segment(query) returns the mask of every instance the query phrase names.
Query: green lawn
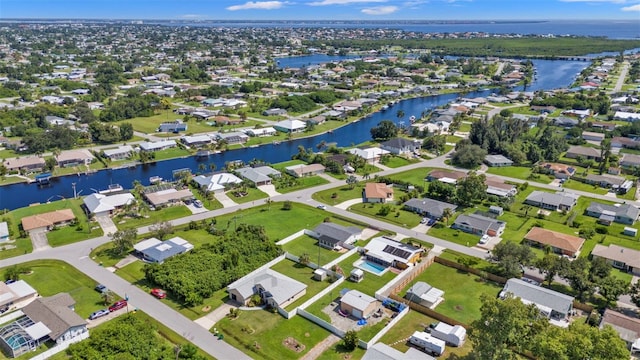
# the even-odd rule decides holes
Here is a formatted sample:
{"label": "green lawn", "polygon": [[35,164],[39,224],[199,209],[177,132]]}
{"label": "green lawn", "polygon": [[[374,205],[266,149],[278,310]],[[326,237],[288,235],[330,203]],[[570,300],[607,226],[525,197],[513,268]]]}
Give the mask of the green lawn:
{"label": "green lawn", "polygon": [[287,310],[291,310],[297,307],[329,286],[330,284],[327,280],[323,281],[318,281],[313,279],[313,269],[299,264],[287,259],[285,259],[271,267],[271,269],[282,274],[307,285],[306,294],[294,302],[288,305],[285,309]]}
{"label": "green lawn", "polygon": [[103,232],[97,223],[91,221],[90,225],[84,224],[80,226],[67,226],[55,229],[47,233],[47,238],[50,246],[55,247],[64,245],[97,237],[102,236]]}
{"label": "green lawn", "polygon": [[247,195],[241,196],[237,196],[236,191],[232,190],[227,192],[227,194],[234,202],[239,203],[245,203],[263,199],[268,197],[268,195],[256,188],[250,187],[246,189]]}
{"label": "green lawn", "polygon": [[[408,211],[402,209],[402,205],[386,204],[378,204],[380,203],[372,204],[364,203],[362,204],[357,204],[349,207],[349,211],[362,215],[367,216],[408,228],[412,228],[418,225],[421,219],[421,218],[418,214]],[[383,206],[389,206],[391,210],[386,216],[378,214],[380,210]]]}
{"label": "green lawn", "polygon": [[481,306],[480,295],[483,294],[493,297],[497,296],[502,287],[492,283],[484,281],[477,276],[467,273],[462,273],[455,269],[436,263],[434,263],[403,289],[400,295],[404,296],[405,292],[418,281],[423,281],[445,292],[444,298],[444,302],[438,305],[435,311],[466,324],[470,324],[471,322],[480,318],[480,308]]}
{"label": "green lawn", "polygon": [[319,264],[323,265],[339,257],[341,253],[337,251],[327,249],[317,245],[318,241],[315,239],[307,235],[302,236],[283,245],[282,244],[282,249],[294,255],[299,256],[306,253],[310,256],[312,262],[317,263],[319,258]]}
{"label": "green lawn", "polygon": [[191,155],[191,151],[184,149],[180,147],[175,147],[169,149],[157,151],[154,153],[155,157],[154,159],[157,161],[182,157],[186,157]]}
{"label": "green lawn", "polygon": [[365,355],[366,350],[358,347],[352,351],[348,351],[342,344],[342,342],[338,342],[338,343],[323,352],[316,360],[345,360],[343,359],[357,360],[361,359]]}
{"label": "green lawn", "polygon": [[[406,341],[400,341],[408,338],[416,331],[422,331],[431,324],[439,322],[439,321],[421,313],[416,311],[410,310],[408,314],[403,317],[399,322],[380,339],[380,342],[389,345],[398,350],[404,353],[409,349]],[[467,340],[462,347],[455,347],[449,346],[447,347],[445,359],[458,359],[455,356],[461,357],[466,355],[471,351],[472,347],[471,341]]]}
{"label": "green lawn", "polygon": [[399,180],[409,182],[415,185],[426,187],[426,181],[425,179],[429,173],[434,170],[439,168],[435,168],[426,167],[424,168],[415,169],[402,172],[387,176],[389,178],[393,180]]}
{"label": "green lawn", "polygon": [[392,156],[382,163],[385,166],[392,168],[396,168],[404,166],[418,162],[417,160],[413,159],[410,160],[403,157],[397,156]]}
{"label": "green lawn", "polygon": [[[25,281],[35,289],[36,289],[41,296],[51,296],[61,292],[67,292],[76,300],[75,311],[83,318],[87,318],[93,311],[106,307],[99,293],[94,290],[96,283],[90,278],[85,275],[69,264],[61,261],[53,260],[39,260],[25,263],[21,265],[30,268],[32,272],[28,274],[24,274],[20,275],[20,279]],[[0,270],[4,273],[5,268]]]}
{"label": "green lawn", "polygon": [[[296,316],[288,320],[278,314],[274,314],[266,311],[259,310],[257,311],[242,311],[237,319],[224,318],[216,324],[217,329],[225,335],[224,341],[241,350],[253,358],[269,360],[275,360],[298,359],[331,333],[305,319],[300,316]],[[304,350],[297,352],[286,347],[283,343],[288,337],[292,337],[299,343],[304,346]]]}
{"label": "green lawn", "polygon": [[121,229],[136,228],[153,224],[162,221],[172,220],[193,214],[186,206],[180,205],[178,206],[171,206],[153,211],[150,211],[148,217],[125,219],[124,220],[116,216],[114,222],[120,230]]}
{"label": "green lawn", "polygon": [[[429,229],[428,234],[435,237],[456,243],[461,245],[470,247],[476,245],[481,238],[477,235],[470,234],[457,229],[453,229],[445,224],[443,223],[437,223]],[[454,218],[449,221],[449,224],[453,224]]]}
{"label": "green lawn", "polygon": [[562,184],[564,188],[587,192],[602,195],[606,194],[609,191],[596,185],[586,184],[579,181],[569,179]]}
{"label": "green lawn", "polygon": [[329,205],[336,205],[345,201],[362,197],[362,192],[364,188],[364,184],[360,183],[353,188],[349,186],[342,186],[342,187],[325,190],[326,191],[317,192],[312,195],[313,199]]}
{"label": "green lawn", "polygon": [[[296,178],[295,183],[291,186],[279,186],[279,183],[276,183],[276,190],[283,194],[292,192],[317,186],[322,185],[329,183],[327,180],[319,176],[307,176],[309,177]],[[282,176],[287,176],[286,174]]]}
{"label": "green lawn", "polygon": [[451,135],[447,135],[446,138],[446,142],[449,143],[456,143],[462,140],[464,138],[457,136]]}
{"label": "green lawn", "polygon": [[[531,175],[531,168],[527,167],[511,166],[505,167],[489,167],[487,171],[488,174],[492,174],[504,176],[519,179],[525,180],[529,180]],[[548,181],[544,183],[548,183]]]}
{"label": "green lawn", "polygon": [[[183,120],[184,116],[174,114],[170,108],[169,110],[158,111],[155,115],[148,117],[139,117],[123,120],[114,124],[118,125],[122,123],[131,123],[135,131],[151,134],[155,133],[161,123],[174,121],[178,119]],[[199,122],[191,120],[187,122],[187,130],[184,134],[194,133],[211,132],[217,129],[203,122]]]}

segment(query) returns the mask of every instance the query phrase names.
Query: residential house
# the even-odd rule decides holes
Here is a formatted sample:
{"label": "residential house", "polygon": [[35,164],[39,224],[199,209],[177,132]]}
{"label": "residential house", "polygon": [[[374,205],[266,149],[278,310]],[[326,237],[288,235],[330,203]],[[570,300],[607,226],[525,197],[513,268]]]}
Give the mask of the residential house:
{"label": "residential house", "polygon": [[435,360],[435,358],[416,348],[409,347],[407,351],[403,353],[390,346],[380,342],[379,342],[368,348],[362,358],[362,360]]}
{"label": "residential house", "polygon": [[34,300],[39,296],[36,290],[23,280],[18,280],[7,284],[4,282],[0,282],[0,308],[5,312],[9,310],[22,308]]}
{"label": "residential house", "polygon": [[10,233],[9,231],[7,222],[3,222],[5,221],[1,222],[0,223],[0,243],[5,242],[9,240]]}
{"label": "residential house", "polygon": [[101,216],[109,216],[116,210],[131,204],[135,203],[135,197],[129,192],[118,194],[108,196],[98,193],[94,193],[85,197],[83,200],[83,205],[88,215]]}
{"label": "residential house", "polygon": [[374,298],[357,290],[349,290],[343,294],[340,300],[340,312],[346,314],[358,319],[364,319],[368,318],[378,309],[381,304]]}
{"label": "residential house", "polygon": [[633,122],[631,121],[636,121],[640,120],[640,113],[636,113],[621,111],[616,111],[614,114],[614,120],[619,120]]}
{"label": "residential house", "polygon": [[231,284],[227,288],[230,299],[242,305],[248,305],[251,299],[255,294],[259,295],[262,301],[268,305],[275,308],[279,307],[284,308],[306,294],[307,285],[279,273],[270,269],[255,271]]}
{"label": "residential house", "polygon": [[408,290],[404,297],[406,299],[411,302],[413,302],[432,309],[436,307],[440,302],[444,301],[443,294],[444,296],[444,291],[433,287],[425,282],[418,281]]}
{"label": "residential house", "polygon": [[576,205],[579,198],[579,195],[568,192],[562,192],[550,193],[543,191],[538,191],[534,191],[525,199],[524,203],[544,209],[560,211],[564,210],[569,211]]}
{"label": "residential house", "polygon": [[74,342],[88,337],[87,322],[75,312],[75,300],[67,293],[59,293],[49,297],[41,297],[34,300],[22,309],[25,316],[30,320],[31,325],[31,331],[26,331],[26,333],[39,343],[46,337],[59,345],[63,343]]}
{"label": "residential house", "polygon": [[313,176],[319,174],[324,173],[325,169],[324,165],[318,164],[310,164],[308,165],[300,164],[286,167],[285,170],[288,174],[299,178],[307,176]]}
{"label": "residential house", "polygon": [[384,203],[393,199],[394,192],[393,189],[384,183],[366,183],[365,187],[362,195],[364,203]]}
{"label": "residential house", "polygon": [[[592,141],[601,142],[605,139],[605,134],[596,132],[583,131],[582,134],[582,138],[587,141]],[[607,125],[606,123],[602,126]],[[595,127],[596,126],[592,125],[593,126]]]}
{"label": "residential house", "polygon": [[562,110],[562,114],[568,116],[576,117],[581,118],[585,118],[589,116],[591,116],[591,110],[589,109],[582,109],[584,110],[576,109],[571,109],[563,111]]}
{"label": "residential house", "polygon": [[193,195],[189,189],[178,190],[174,188],[162,188],[158,189],[154,187],[150,187],[143,192],[143,196],[147,202],[156,208],[164,206],[181,202],[185,200],[192,199]]}
{"label": "residential house", "polygon": [[272,136],[276,135],[277,131],[272,127],[265,127],[263,128],[257,128],[245,130],[245,133],[250,136],[255,137],[259,137]]}
{"label": "residential house", "polygon": [[464,178],[468,175],[464,172],[452,170],[433,170],[427,175],[426,180],[431,181],[437,180],[443,182],[455,185],[459,179]]}
{"label": "residential house", "polygon": [[23,230],[27,232],[37,232],[47,231],[59,226],[63,226],[75,220],[76,218],[71,209],[64,209],[25,217],[24,216],[21,220]]}
{"label": "residential house", "polygon": [[43,158],[34,156],[27,156],[29,157],[24,157],[7,160],[4,162],[4,166],[5,166],[8,172],[19,171],[27,173],[34,172],[38,172],[42,170],[45,165],[45,161]]}
{"label": "residential house", "polygon": [[420,150],[421,148],[421,144],[419,141],[415,141],[403,138],[394,138],[380,144],[381,148],[388,151],[393,154],[397,155],[406,154],[410,154]]}
{"label": "residential house", "polygon": [[589,174],[585,177],[584,181],[589,184],[594,184],[604,188],[610,188],[614,190],[619,193],[623,194],[629,191],[633,186],[633,181],[628,180],[623,177],[605,174],[601,175],[593,174]]}
{"label": "residential house", "polygon": [[585,240],[582,238],[545,229],[538,227],[534,227],[525,235],[524,240],[531,245],[543,248],[549,246],[554,253],[572,257],[576,257],[580,251],[583,245]]}
{"label": "residential house", "polygon": [[611,147],[614,148],[628,148],[635,149],[640,148],[640,141],[634,138],[635,139],[624,137],[613,137],[611,140]]}
{"label": "residential house", "polygon": [[497,177],[491,176],[487,176],[485,180],[485,184],[487,187],[486,194],[502,197],[506,197],[515,196],[517,193],[517,186],[513,184],[506,183],[503,179]]}
{"label": "residential house", "polygon": [[610,309],[606,309],[602,317],[600,325],[601,329],[607,326],[611,326],[619,335],[621,339],[625,341],[627,347],[631,352],[631,354],[637,354],[640,350],[640,318],[633,316],[634,317]]}
{"label": "residential house", "polygon": [[555,176],[555,178],[560,179],[568,179],[575,174],[576,170],[573,166],[557,163],[542,163],[540,166],[541,171],[546,172],[550,174]]}
{"label": "residential house", "polygon": [[554,125],[566,128],[571,128],[569,127],[577,126],[580,122],[576,119],[574,119],[566,117],[559,117],[552,120]]}
{"label": "residential house", "polygon": [[630,204],[618,204],[612,205],[595,202],[591,202],[589,206],[586,210],[587,215],[598,218],[598,222],[605,225],[609,225],[614,222],[630,225],[633,225],[640,215],[640,209]]}
{"label": "residential house", "polygon": [[514,297],[519,299],[526,304],[533,304],[539,309],[541,314],[553,320],[568,320],[572,310],[574,298],[572,297],[544,287],[532,284],[516,278],[510,278],[506,283],[499,295],[500,298],[504,299],[510,294]]}
{"label": "residential house", "polygon": [[237,144],[244,144],[249,140],[249,136],[244,133],[239,131],[234,132],[216,133],[216,139],[220,142],[225,142],[230,145]]}
{"label": "residential house", "polygon": [[56,158],[57,165],[60,167],[68,167],[84,165],[88,165],[96,158],[88,151],[90,150],[74,150],[62,151]]}
{"label": "residential house", "polygon": [[277,116],[286,115],[287,113],[288,112],[284,109],[277,108],[273,108],[271,109],[270,109],[263,111],[262,115],[265,116]]}
{"label": "residential house", "polygon": [[311,231],[307,232],[308,235],[318,240],[319,246],[329,249],[340,249],[346,244],[350,245],[359,240],[362,234],[362,229],[353,226],[347,227],[335,223],[327,222],[323,222],[317,226]]}
{"label": "residential house", "polygon": [[187,131],[188,125],[181,120],[176,120],[172,122],[167,122],[161,123],[157,131],[160,132],[166,132],[177,133]]}
{"label": "residential house", "polygon": [[619,163],[621,167],[626,168],[631,168],[640,167],[640,155],[639,155],[624,153],[621,158]]}
{"label": "residential house", "polygon": [[286,133],[296,133],[303,132],[307,127],[306,123],[299,120],[291,119],[287,119],[273,124],[273,127],[278,131]]}
{"label": "residential house", "polygon": [[113,161],[121,160],[129,158],[132,154],[134,150],[133,150],[132,146],[128,145],[122,145],[117,148],[113,149],[107,149],[103,150],[103,153],[105,157]]}
{"label": "residential house", "polygon": [[397,241],[386,237],[377,237],[370,240],[368,244],[364,247],[365,257],[368,261],[388,267],[395,267],[399,269],[405,269],[416,263],[421,257],[424,252],[424,248],[419,248],[406,244]]}
{"label": "residential house", "polygon": [[404,208],[408,210],[419,214],[423,216],[435,219],[440,219],[443,215],[445,209],[450,209],[453,213],[457,207],[457,205],[452,204],[428,198],[416,199],[418,198],[414,198],[409,200],[403,204]]}
{"label": "residential house", "polygon": [[640,251],[613,244],[606,246],[597,243],[591,253],[592,257],[595,258],[599,257],[606,259],[607,262],[614,267],[637,276],[640,276]]}
{"label": "residential house", "polygon": [[143,261],[151,263],[161,264],[168,259],[177,255],[185,253],[193,249],[193,245],[187,241],[179,237],[174,237],[174,238],[164,241],[154,238],[152,238],[141,241],[134,245],[134,254],[140,257]]}
{"label": "residential house", "polygon": [[384,155],[389,154],[389,151],[382,149],[378,147],[372,147],[368,148],[355,148],[348,150],[348,152],[362,158],[366,161],[372,163],[379,162],[381,157]]}
{"label": "residential house", "polygon": [[481,236],[485,234],[491,236],[498,236],[502,234],[507,223],[491,218],[476,214],[460,214],[453,223],[452,228],[461,230],[473,234]]}
{"label": "residential house", "polygon": [[466,330],[463,326],[459,325],[452,326],[443,322],[439,322],[436,326],[431,329],[431,335],[437,339],[443,340],[448,345],[459,347],[463,345],[466,339]]}
{"label": "residential house", "polygon": [[513,165],[513,161],[506,157],[502,155],[487,155],[484,160],[484,161],[488,166],[493,167],[500,167],[511,166]]}
{"label": "residential house", "polygon": [[194,135],[192,136],[184,136],[180,139],[183,144],[190,147],[200,147],[205,146],[211,143],[212,141],[211,137],[208,135]]}
{"label": "residential house", "polygon": [[143,142],[139,144],[140,150],[142,151],[146,151],[150,152],[163,150],[175,147],[177,146],[175,140],[169,139],[167,140],[163,140],[152,142]]}
{"label": "residential house", "polygon": [[203,175],[198,175],[191,180],[196,183],[202,190],[210,192],[223,192],[228,186],[232,186],[235,184],[241,184],[242,180],[233,174],[229,173],[221,172],[223,173],[215,173],[207,176]]}
{"label": "residential house", "polygon": [[246,167],[234,170],[238,175],[243,178],[258,186],[271,184],[273,178],[277,178],[281,176],[280,172],[268,166],[260,166],[256,167]]}
{"label": "residential house", "polygon": [[579,158],[597,161],[601,161],[601,155],[600,150],[592,147],[578,146],[570,146],[569,150],[566,152],[565,156],[568,158],[572,158],[576,159]]}

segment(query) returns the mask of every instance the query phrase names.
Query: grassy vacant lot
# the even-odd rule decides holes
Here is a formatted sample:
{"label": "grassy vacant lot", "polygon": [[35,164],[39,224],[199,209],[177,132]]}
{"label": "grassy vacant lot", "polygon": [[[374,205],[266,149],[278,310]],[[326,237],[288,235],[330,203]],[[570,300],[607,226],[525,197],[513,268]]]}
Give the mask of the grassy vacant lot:
{"label": "grassy vacant lot", "polygon": [[365,353],[364,349],[358,347],[354,350],[350,352],[342,345],[342,342],[338,342],[338,343],[323,352],[316,360],[343,360],[347,358],[351,360],[359,360],[363,357]]}
{"label": "grassy vacant lot", "polygon": [[[518,179],[527,180],[531,177],[531,168],[527,167],[513,166],[508,166],[506,167],[489,167],[487,171],[488,174],[492,174],[504,176]],[[546,179],[541,180],[543,181],[538,180],[536,181],[547,183],[550,181],[545,181]]]}
{"label": "grassy vacant lot", "polygon": [[[269,360],[275,360],[298,359],[331,333],[299,316],[296,316],[288,320],[279,315],[264,311],[242,311],[237,319],[224,318],[216,324],[217,329],[225,335],[224,341],[241,350],[253,358]],[[304,346],[304,350],[297,352],[286,347],[283,343],[288,337],[292,337],[299,343]]]}
{"label": "grassy vacant lot", "polygon": [[609,191],[596,185],[586,184],[579,181],[573,180],[567,180],[563,185],[564,188],[592,193],[602,195],[606,194]]}
{"label": "grassy vacant lot", "polygon": [[[295,191],[317,186],[327,184],[328,182],[327,180],[319,176],[306,176],[308,177],[296,178],[295,183],[291,186],[282,187],[276,182],[276,190],[281,193],[289,193]],[[282,175],[285,176],[290,176],[288,175]]]}
{"label": "grassy vacant lot", "polygon": [[[183,116],[173,113],[171,109],[159,111],[155,115],[148,117],[138,117],[117,122],[117,126],[122,123],[131,123],[135,131],[146,133],[155,133],[161,123],[174,121],[178,119],[183,120]],[[187,133],[192,133],[211,132],[217,129],[203,122],[191,121],[187,121]]]}
{"label": "grassy vacant lot", "polygon": [[386,160],[384,161],[383,165],[392,168],[396,168],[407,165],[412,164],[417,162],[417,160],[413,159],[408,159],[404,157],[398,156],[391,156]]}
{"label": "grassy vacant lot", "polygon": [[[419,312],[411,310],[408,314],[403,317],[391,330],[380,339],[380,342],[390,345],[394,348],[402,352],[406,352],[409,348],[406,342],[401,340],[409,338],[413,333],[415,331],[422,331],[432,323],[437,323],[438,321]],[[468,339],[462,347],[447,347],[446,353],[444,359],[456,359],[469,353],[473,347],[471,343]]]}
{"label": "grassy vacant lot", "polygon": [[400,295],[404,296],[405,292],[418,281],[423,281],[445,292],[444,299],[446,300],[437,306],[436,311],[461,322],[468,324],[480,318],[480,294],[486,294],[493,297],[497,295],[502,287],[485,281],[479,277],[468,273],[462,273],[455,269],[436,263],[434,263],[429,267],[403,290]]}
{"label": "grassy vacant lot", "polygon": [[241,196],[237,196],[235,191],[228,191],[227,194],[234,202],[239,203],[245,203],[263,199],[268,197],[268,195],[256,188],[249,187],[246,191],[248,195]]}
{"label": "grassy vacant lot", "polygon": [[182,157],[190,156],[191,154],[189,151],[180,147],[169,148],[171,149],[161,150],[154,153],[155,157],[153,158],[157,161]]}
{"label": "grassy vacant lot", "polygon": [[[384,221],[409,228],[413,228],[419,224],[421,218],[418,214],[411,212],[402,209],[402,205],[372,203],[368,204],[362,203],[364,204],[358,204],[351,206],[348,210],[358,214],[375,218]],[[386,216],[379,214],[380,211],[383,206],[389,206],[391,210]]]}
{"label": "grassy vacant lot", "polygon": [[399,180],[409,182],[415,185],[423,186],[427,185],[425,179],[427,176],[434,168],[425,167],[425,168],[414,169],[390,175],[387,177],[393,180]]}
{"label": "grassy vacant lot", "polygon": [[313,296],[314,296],[331,284],[327,281],[318,281],[313,279],[313,269],[290,260],[286,259],[271,267],[271,269],[291,278],[301,282],[307,285],[306,294],[296,301],[290,304],[286,308],[287,310],[291,310],[302,304]]}
{"label": "grassy vacant lot", "polygon": [[171,206],[153,211],[150,211],[148,217],[126,219],[122,219],[118,217],[114,218],[114,223],[121,229],[136,228],[153,224],[162,221],[171,220],[191,215],[191,211],[186,206],[181,205],[177,206]]}
{"label": "grassy vacant lot", "polygon": [[[37,290],[40,295],[45,297],[54,295],[61,292],[67,292],[76,300],[75,311],[83,318],[87,318],[93,311],[106,307],[99,293],[94,290],[96,283],[91,279],[67,263],[55,260],[39,260],[21,264],[31,269],[31,273],[20,275],[20,279],[24,280]],[[0,270],[4,274],[5,268]]]}
{"label": "grassy vacant lot", "polygon": [[[479,236],[464,232],[460,230],[451,228],[444,223],[439,223],[434,224],[429,230],[428,234],[441,239],[445,239],[452,242],[465,246],[475,246],[481,238]],[[452,218],[449,222],[449,224],[453,224],[454,218]]]}
{"label": "grassy vacant lot", "polygon": [[308,235],[304,235],[283,245],[282,249],[294,255],[299,256],[306,253],[310,256],[312,262],[317,263],[319,258],[319,264],[325,264],[339,257],[341,253],[337,251],[327,249],[317,245],[318,241]]}
{"label": "grassy vacant lot", "polygon": [[103,231],[97,223],[91,221],[90,225],[83,224],[82,226],[67,226],[55,229],[47,233],[48,243],[53,247],[60,246],[92,238],[98,237],[103,235]]}
{"label": "grassy vacant lot", "polygon": [[[323,191],[314,193],[312,197],[316,200],[324,203],[330,205],[336,205],[345,201],[362,197],[362,192],[364,188],[364,183],[358,183],[355,187],[351,188],[350,186],[344,186],[337,188],[330,189]],[[334,198],[334,194],[336,194]]]}

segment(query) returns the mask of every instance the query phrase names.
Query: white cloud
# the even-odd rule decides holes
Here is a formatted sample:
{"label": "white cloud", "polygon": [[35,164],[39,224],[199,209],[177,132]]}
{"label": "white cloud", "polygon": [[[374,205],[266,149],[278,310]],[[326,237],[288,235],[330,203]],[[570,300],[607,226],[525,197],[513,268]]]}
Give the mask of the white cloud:
{"label": "white cloud", "polygon": [[267,1],[257,2],[249,1],[244,4],[230,6],[225,9],[230,11],[245,10],[255,9],[264,10],[272,10],[280,8],[288,2],[276,1]]}
{"label": "white cloud", "polygon": [[620,10],[627,12],[640,12],[640,4],[636,4],[638,5],[627,6],[629,7],[624,7]]}
{"label": "white cloud", "polygon": [[357,3],[383,3],[388,1],[386,0],[322,0],[320,1],[315,1],[308,3],[308,5],[315,6],[340,5],[345,5]]}
{"label": "white cloud", "polygon": [[399,10],[400,9],[396,6],[377,6],[375,7],[365,8],[361,10],[361,12],[367,15],[386,15],[391,14]]}

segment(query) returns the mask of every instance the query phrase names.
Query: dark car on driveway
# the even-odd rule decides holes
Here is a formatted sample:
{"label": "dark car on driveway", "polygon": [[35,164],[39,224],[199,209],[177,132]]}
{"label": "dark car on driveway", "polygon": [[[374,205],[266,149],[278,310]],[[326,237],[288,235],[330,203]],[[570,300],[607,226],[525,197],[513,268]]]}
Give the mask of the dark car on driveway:
{"label": "dark car on driveway", "polygon": [[101,317],[108,315],[110,313],[109,309],[102,309],[92,313],[89,317],[90,320],[94,320]]}
{"label": "dark car on driveway", "polygon": [[120,300],[118,301],[109,307],[109,312],[111,312],[116,311],[125,307],[126,305],[127,307],[127,301],[125,300]]}
{"label": "dark car on driveway", "polygon": [[97,286],[96,284],[95,290],[99,292],[103,293],[109,290],[107,288],[106,286],[102,284],[98,284]]}

